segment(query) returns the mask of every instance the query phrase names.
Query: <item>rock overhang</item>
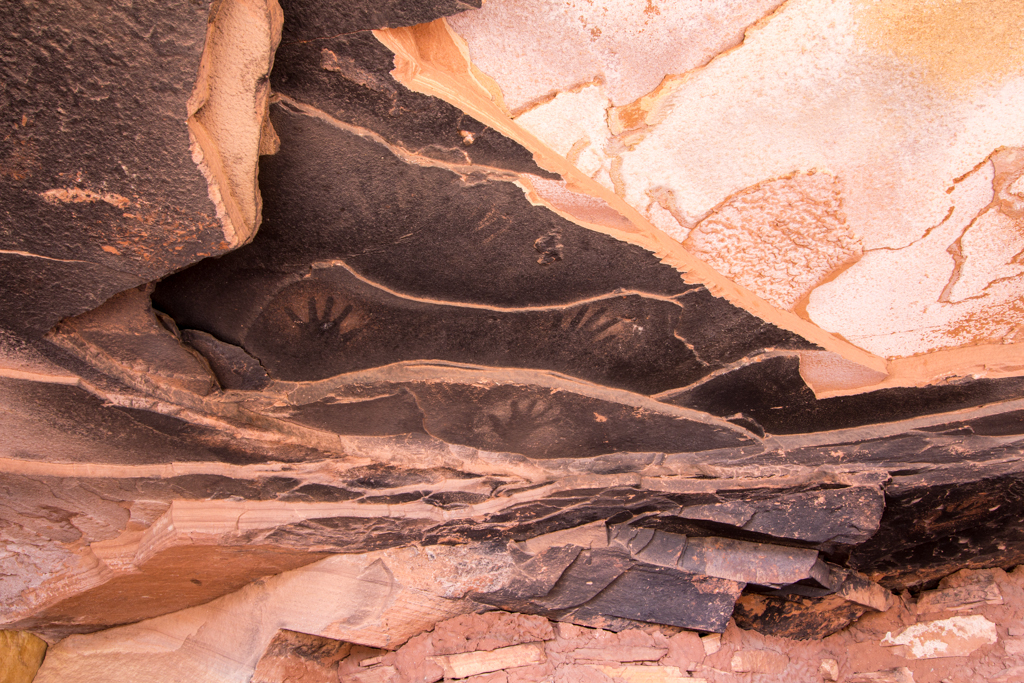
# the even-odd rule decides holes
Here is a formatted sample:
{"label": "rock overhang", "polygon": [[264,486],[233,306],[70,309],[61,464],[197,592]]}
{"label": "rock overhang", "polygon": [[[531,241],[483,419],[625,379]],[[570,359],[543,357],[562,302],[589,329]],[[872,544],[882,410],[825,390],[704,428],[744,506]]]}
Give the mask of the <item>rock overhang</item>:
{"label": "rock overhang", "polygon": [[[659,181],[658,153],[708,175],[701,192],[725,177],[699,154],[677,154],[688,126],[686,101],[715,78],[743,80],[742,62],[790,34],[833,44],[838,36],[817,26],[812,2],[768,3],[709,48],[688,78],[662,79],[639,96],[609,74],[542,93],[524,110],[514,73],[487,70],[514,41],[485,42],[506,5],[493,0],[476,13],[460,3],[340,10],[297,1],[275,7],[225,1],[208,16],[190,9],[190,62],[179,69],[183,127],[149,133],[179,156],[125,189],[98,165],[73,176],[64,156],[27,169],[8,189],[45,216],[41,232],[20,214],[10,216],[12,273],[4,349],[6,535],[20,547],[4,598],[10,624],[54,637],[126,623],[208,601],[248,583],[325,557],[415,547],[465,546],[487,557],[504,583],[462,594],[479,604],[519,609],[586,624],[667,623],[707,631],[722,630],[738,599],[749,626],[799,595],[841,615],[818,629],[836,628],[886,601],[856,602],[851,582],[873,594],[927,583],[962,567],[1012,566],[1024,553],[1013,512],[1020,504],[1021,354],[1014,342],[1019,168],[1012,128],[986,123],[945,198],[928,189],[946,176],[921,181],[928,215],[947,212],[918,235],[887,199],[903,243],[866,232],[858,202],[887,168],[845,167],[856,140],[830,158],[760,173],[762,155],[740,169],[751,181],[700,201]],[[861,285],[841,286],[871,263],[918,250],[907,271],[949,259],[935,305],[944,310],[985,291],[950,319],[942,343],[891,347],[860,343],[858,334],[895,339],[908,327],[829,328],[816,311],[840,311]],[[203,216],[205,253],[158,219],[126,243],[112,241],[137,204],[173,203],[179,194]],[[758,564],[721,575],[751,555],[820,558],[804,578],[774,581]],[[520,545],[590,524],[602,528],[606,542],[527,547]],[[78,254],[46,233],[58,208],[71,225],[89,226]],[[586,96],[606,86],[614,91],[601,143]],[[21,144],[57,150],[26,113],[15,122]],[[856,282],[902,297],[891,263]],[[68,144],[85,145],[105,113],[82,115]],[[974,332],[986,306],[996,307],[998,331]],[[112,595],[148,596],[110,612]],[[634,605],[636,594],[662,594],[661,606]],[[49,301],[30,283],[60,280]],[[676,600],[705,607],[692,613],[666,608]],[[181,269],[214,250],[223,255]]]}

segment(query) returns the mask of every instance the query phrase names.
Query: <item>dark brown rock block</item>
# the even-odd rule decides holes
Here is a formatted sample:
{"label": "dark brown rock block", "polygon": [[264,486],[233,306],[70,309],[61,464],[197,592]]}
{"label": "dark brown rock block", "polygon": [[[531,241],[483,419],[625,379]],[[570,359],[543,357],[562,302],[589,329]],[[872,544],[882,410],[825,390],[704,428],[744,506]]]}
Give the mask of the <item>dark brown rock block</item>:
{"label": "dark brown rock block", "polygon": [[[855,549],[850,559],[851,565],[889,588],[899,589],[937,579],[963,568],[981,568],[994,565],[1011,566],[1024,561],[1024,538],[1018,521],[1024,486],[1018,465],[1012,461],[1001,463],[965,463],[958,466],[895,477],[886,494],[886,513],[879,531],[867,542]],[[1019,445],[1015,444],[1012,452],[1018,452]]]}
{"label": "dark brown rock block", "polygon": [[639,565],[627,571],[588,603],[575,611],[573,616],[582,619],[597,615],[604,615],[651,623],[671,625],[694,630],[720,633],[724,631],[743,586],[742,583],[647,565]]}
{"label": "dark brown rock block", "polygon": [[0,193],[5,209],[0,221],[0,254],[10,289],[0,316],[0,325],[34,334],[43,333],[60,319],[90,309],[117,292],[145,282],[241,243],[229,236],[210,195],[208,181],[194,160],[186,118],[206,45],[210,5],[206,2],[177,1],[158,7],[113,6],[86,0],[56,5],[19,2],[4,13],[0,76],[5,85],[0,101],[5,135],[0,143]]}
{"label": "dark brown rock block", "polygon": [[[888,423],[931,414],[949,412],[1017,398],[1024,389],[1024,380],[1017,378],[993,379],[963,379],[933,386],[883,389],[850,396],[817,399],[800,374],[800,357],[795,354],[773,353],[737,363],[731,370],[681,390],[670,390],[658,395],[657,399],[673,404],[706,411],[724,417],[740,415],[753,422],[766,432],[774,434],[794,434],[845,429],[879,423]],[[966,425],[950,426],[946,429],[966,428]],[[982,425],[971,433],[984,433]]]}
{"label": "dark brown rock block", "polygon": [[[307,37],[301,40],[289,40],[292,21],[286,11],[285,38],[278,52],[271,82],[275,92],[311,106],[350,126],[377,134],[390,144],[412,155],[465,167],[467,173],[498,169],[556,178],[536,165],[529,151],[446,102],[408,90],[391,77],[390,72],[394,67],[394,55],[369,32],[323,33],[314,37],[309,29],[301,30]],[[303,3],[311,9],[318,3]]]}
{"label": "dark brown rock block", "polygon": [[427,22],[437,18],[480,7],[480,0],[385,0],[377,2],[365,0],[347,3],[342,11],[333,6],[327,6],[311,0],[286,0],[282,4],[286,14],[285,33],[287,39],[302,40],[380,28],[408,26]]}
{"label": "dark brown rock block", "polygon": [[[526,201],[520,189],[505,181],[484,179],[467,187],[457,173],[441,164],[419,165],[308,110],[282,101],[272,111],[283,144],[280,153],[265,159],[261,177],[266,185],[265,224],[253,245],[168,279],[155,291],[156,304],[185,328],[197,328],[248,350],[278,379],[305,381],[404,360],[427,359],[551,370],[648,394],[693,382],[716,368],[768,346],[810,348],[807,343],[681,281],[680,274],[641,249],[586,230]],[[559,259],[538,258],[537,244],[557,233]],[[413,212],[394,198],[421,198]],[[612,274],[603,264],[614,261],[620,266]],[[715,321],[705,330],[697,321]]]}

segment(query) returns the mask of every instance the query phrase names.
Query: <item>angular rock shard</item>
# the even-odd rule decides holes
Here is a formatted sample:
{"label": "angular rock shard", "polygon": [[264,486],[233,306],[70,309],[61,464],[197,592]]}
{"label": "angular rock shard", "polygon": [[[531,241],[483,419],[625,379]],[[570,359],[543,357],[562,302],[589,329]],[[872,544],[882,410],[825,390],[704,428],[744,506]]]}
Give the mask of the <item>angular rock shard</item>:
{"label": "angular rock shard", "polygon": [[888,633],[882,641],[883,646],[899,647],[909,659],[926,659],[964,656],[983,646],[994,644],[998,639],[995,624],[980,615],[971,615],[915,624],[896,634]]}

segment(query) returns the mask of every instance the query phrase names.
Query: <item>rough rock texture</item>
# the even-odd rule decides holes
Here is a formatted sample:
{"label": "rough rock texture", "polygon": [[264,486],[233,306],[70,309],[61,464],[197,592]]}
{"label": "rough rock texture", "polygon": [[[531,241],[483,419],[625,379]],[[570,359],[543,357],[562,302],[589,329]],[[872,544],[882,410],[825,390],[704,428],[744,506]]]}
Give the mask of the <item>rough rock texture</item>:
{"label": "rough rock texture", "polygon": [[[535,138],[538,146],[560,156],[698,255],[717,247],[710,264],[778,307],[793,307],[808,319],[879,355],[899,357],[984,343],[1011,344],[1019,342],[1020,211],[1005,208],[1019,204],[1019,151],[1024,135],[1017,112],[1024,92],[1020,78],[1022,9],[1014,2],[797,1],[783,4],[718,2],[694,8],[656,1],[593,6],[539,1],[492,0],[483,9],[448,20],[477,68],[501,113]],[[778,187],[815,172],[835,178],[834,196],[789,187],[790,201]],[[746,210],[737,210],[757,194],[768,195]]]}
{"label": "rough rock texture", "polygon": [[252,683],[276,683],[280,681],[292,681],[296,683],[334,683],[338,680],[337,669],[339,662],[347,657],[352,651],[352,645],[341,641],[281,629],[275,636],[259,660],[252,678]]}
{"label": "rough rock texture", "polygon": [[[273,56],[273,21],[265,18],[262,36],[254,14],[272,11],[257,0],[233,0],[220,4],[220,14],[211,17],[209,3],[178,1],[156,7],[110,6],[88,0],[61,4],[18,2],[3,17],[3,93],[0,98],[5,133],[0,144],[4,212],[0,222],[0,260],[6,273],[0,327],[36,334],[46,331],[62,318],[91,309],[119,291],[157,278],[212,254],[220,254],[250,238],[258,223],[258,197],[253,196],[257,154],[265,112],[252,102],[257,80],[266,78]],[[250,145],[246,158],[221,159],[215,131],[209,141],[196,140],[186,119],[197,110],[208,124],[222,120],[225,112],[209,111],[195,95],[202,88],[208,65],[216,71],[213,90],[232,102],[226,122],[235,145]],[[244,225],[228,208],[238,185],[249,185]],[[249,39],[220,46],[214,37],[221,28]],[[248,16],[224,18],[236,10]],[[252,131],[239,127],[248,118]],[[228,169],[232,178],[219,178]]]}
{"label": "rough rock texture", "polygon": [[841,186],[835,177],[821,172],[771,180],[730,197],[690,230],[682,241],[684,246],[731,279],[753,291],[779,308],[791,309],[811,292],[820,281],[844,264],[861,256],[860,240],[846,225],[843,211]]}
{"label": "rough rock texture", "polygon": [[[1024,355],[1018,346],[1022,202],[1016,5],[967,3],[923,14],[908,3],[790,2],[565,6],[549,2],[353,2],[228,0],[157,7],[21,4],[6,14],[1,258],[8,260],[0,315],[0,624],[58,641],[49,680],[248,680],[267,647],[259,677],[413,677],[415,658],[437,657],[430,674],[516,680],[506,669],[565,665],[565,680],[672,680],[711,657],[707,675],[795,675],[771,639],[826,641],[903,612],[892,592],[928,588],[954,572],[1023,564]],[[947,582],[921,600],[920,623],[988,615],[1007,596],[1002,574]],[[552,658],[550,620],[569,632],[647,633],[570,662]],[[444,618],[461,615],[465,644],[441,627],[409,660],[387,654]],[[994,20],[1006,30],[987,42],[924,43],[937,32],[972,39],[975,24]],[[926,641],[902,615],[891,628],[893,648]],[[879,656],[889,678],[924,674],[891,655]],[[514,628],[482,611],[525,613]],[[900,43],[890,27],[908,23],[921,29]]]}
{"label": "rough rock texture", "polygon": [[44,659],[47,647],[46,642],[30,633],[4,630],[0,632],[0,683],[31,683]]}
{"label": "rough rock texture", "polygon": [[[1018,646],[1024,629],[1024,576],[1021,571],[961,572],[945,579],[945,584],[963,587],[994,585],[1006,599],[1001,605],[979,604],[959,613],[922,614],[921,605],[935,593],[904,594],[890,611],[869,615],[848,629],[822,639],[797,641],[743,630],[732,624],[707,649],[696,632],[669,627],[634,624],[617,632],[507,612],[471,612],[447,619],[438,612],[439,622],[418,634],[383,647],[374,638],[373,620],[384,617],[397,630],[416,614],[407,608],[423,602],[423,594],[409,602],[407,588],[396,588],[410,578],[396,573],[392,590],[400,591],[406,612],[372,600],[372,583],[346,577],[337,558],[317,564],[322,578],[310,578],[312,566],[270,580],[263,588],[263,605],[277,604],[286,595],[299,596],[293,581],[304,575],[324,588],[327,601],[336,594],[332,584],[342,581],[363,606],[358,616],[346,616],[347,630],[341,631],[338,623],[325,626],[289,607],[285,629],[302,626],[307,633],[267,628],[233,595],[203,607],[90,636],[71,636],[53,649],[36,680],[129,681],[136,675],[158,683],[186,674],[188,681],[253,681],[269,683],[336,681],[426,683],[470,676],[469,681],[596,683],[676,683],[683,681],[730,683],[836,680],[932,683],[1013,682],[1024,669],[1024,654]],[[919,658],[891,643],[913,633],[914,645],[930,653],[965,645],[964,630],[935,627],[956,620],[981,626],[982,635],[955,656]],[[414,571],[430,570],[409,555],[386,553],[373,560],[401,570],[394,560],[412,562]]]}

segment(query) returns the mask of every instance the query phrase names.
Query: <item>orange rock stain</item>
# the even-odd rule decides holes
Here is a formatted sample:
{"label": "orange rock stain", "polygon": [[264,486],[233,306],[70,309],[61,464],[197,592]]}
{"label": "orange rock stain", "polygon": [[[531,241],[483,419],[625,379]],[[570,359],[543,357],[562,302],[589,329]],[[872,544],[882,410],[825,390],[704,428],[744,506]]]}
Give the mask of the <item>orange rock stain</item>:
{"label": "orange rock stain", "polygon": [[952,93],[964,94],[980,86],[1001,84],[1013,77],[1024,75],[1024,3],[1019,0],[860,0],[857,9],[859,39],[869,48],[892,56],[921,70],[926,79]]}

